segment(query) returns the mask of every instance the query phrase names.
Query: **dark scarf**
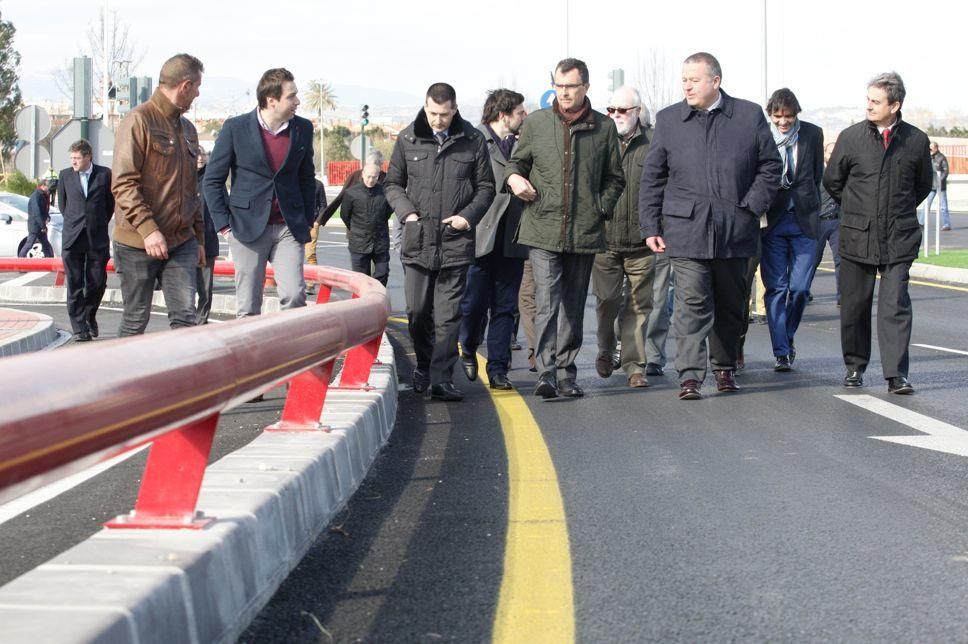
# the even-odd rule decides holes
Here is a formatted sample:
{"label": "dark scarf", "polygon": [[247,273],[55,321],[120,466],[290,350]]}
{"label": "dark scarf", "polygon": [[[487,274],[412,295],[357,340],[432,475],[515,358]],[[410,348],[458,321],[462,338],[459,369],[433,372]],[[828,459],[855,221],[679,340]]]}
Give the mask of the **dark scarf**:
{"label": "dark scarf", "polygon": [[570,126],[579,121],[587,117],[591,110],[590,101],[586,95],[580,108],[575,111],[563,111],[560,107],[556,97],[553,102],[553,110],[565,125]]}

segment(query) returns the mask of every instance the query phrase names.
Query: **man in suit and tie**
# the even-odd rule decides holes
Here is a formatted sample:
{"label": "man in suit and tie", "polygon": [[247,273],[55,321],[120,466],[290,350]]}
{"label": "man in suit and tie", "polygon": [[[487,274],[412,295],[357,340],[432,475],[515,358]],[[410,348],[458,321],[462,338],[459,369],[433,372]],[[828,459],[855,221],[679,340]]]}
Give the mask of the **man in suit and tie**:
{"label": "man in suit and tie", "polygon": [[[226,120],[214,147],[204,178],[204,195],[216,228],[228,239],[234,261],[238,317],[261,314],[266,263],[272,263],[282,309],[305,306],[306,296],[303,269],[305,250],[316,215],[312,125],[307,119],[295,116],[299,101],[293,75],[287,69],[278,68],[265,71],[257,87],[258,107],[251,112]],[[225,181],[231,174],[231,194],[226,190]]]}
{"label": "man in suit and tie", "polygon": [[780,189],[767,214],[767,226],[762,232],[761,271],[765,287],[764,301],[775,361],[774,370],[778,372],[790,371],[795,358],[794,337],[808,299],[816,255],[817,239],[819,235],[820,187],[823,174],[823,132],[819,127],[798,118],[801,107],[794,93],[786,87],[773,92],[766,106],[771,125],[771,131],[783,164],[783,172],[780,179]]}
{"label": "man in suit and tie", "polygon": [[106,267],[109,257],[108,223],[114,214],[115,200],[111,191],[112,173],[109,168],[94,164],[92,146],[87,140],[81,139],[72,144],[69,149],[71,167],[60,171],[57,187],[57,199],[63,218],[62,254],[67,288],[67,308],[76,342],[89,341],[99,335],[96,315],[106,287]]}

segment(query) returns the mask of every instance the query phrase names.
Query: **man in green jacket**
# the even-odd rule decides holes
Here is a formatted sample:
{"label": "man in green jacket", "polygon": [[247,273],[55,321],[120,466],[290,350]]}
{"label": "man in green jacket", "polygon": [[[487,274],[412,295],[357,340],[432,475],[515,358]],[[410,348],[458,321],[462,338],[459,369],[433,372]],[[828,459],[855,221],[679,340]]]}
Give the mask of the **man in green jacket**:
{"label": "man in green jacket", "polygon": [[[631,388],[649,387],[645,372],[647,363],[646,335],[653,304],[653,282],[655,271],[655,256],[641,238],[638,216],[638,188],[645,158],[649,148],[647,128],[640,123],[641,99],[639,92],[633,88],[623,86],[614,91],[607,108],[608,115],[615,123],[619,139],[626,184],[612,219],[605,224],[607,250],[595,256],[592,274],[592,287],[596,298],[598,353],[595,369],[601,378],[608,378],[613,372],[612,356],[616,347],[616,320],[620,320],[621,350],[620,365]],[[628,289],[622,289],[627,277]],[[624,292],[624,309],[620,315]]]}
{"label": "man in green jacket", "polygon": [[[606,250],[604,228],[626,184],[616,129],[609,117],[592,109],[586,95],[590,84],[587,65],[579,59],[567,58],[557,64],[554,74],[554,86],[557,96],[552,106],[531,114],[523,125],[517,148],[506,166],[504,180],[507,188],[526,203],[515,241],[530,247],[529,256],[534,275],[537,311],[535,325],[538,338],[536,356],[540,375],[534,394],[547,399],[559,396],[580,397],[584,392],[575,380],[577,370],[574,363],[582,343],[584,307],[595,254]],[[563,314],[559,329],[559,307]]]}

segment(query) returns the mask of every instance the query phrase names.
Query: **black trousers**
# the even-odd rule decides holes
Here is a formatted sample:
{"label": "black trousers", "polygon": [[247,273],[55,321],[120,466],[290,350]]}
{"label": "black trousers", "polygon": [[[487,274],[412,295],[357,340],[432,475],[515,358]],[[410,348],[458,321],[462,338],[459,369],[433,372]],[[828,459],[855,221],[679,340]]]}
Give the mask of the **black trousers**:
{"label": "black trousers", "polygon": [[884,378],[907,377],[909,366],[909,347],[912,330],[913,314],[909,290],[909,272],[912,261],[885,265],[863,264],[841,257],[839,277],[839,289],[841,296],[841,342],[845,365],[848,370],[864,372],[868,365],[871,353],[871,321],[874,289],[877,273],[881,276],[878,292],[877,319],[878,342]]}
{"label": "black trousers", "polygon": [[352,270],[370,276],[379,281],[386,287],[388,281],[390,257],[389,251],[385,251],[380,253],[358,253],[350,251]]}
{"label": "black trousers", "polygon": [[65,275],[67,309],[74,334],[90,331],[90,324],[95,318],[106,288],[106,267],[109,256],[109,249],[100,249],[79,251],[73,250],[62,250]]}
{"label": "black trousers", "polygon": [[708,260],[680,258],[671,258],[676,281],[673,327],[677,343],[676,367],[681,382],[692,379],[702,382],[706,374],[708,360],[714,370],[735,370],[738,342],[744,327],[746,276],[749,258],[712,259]]}
{"label": "black trousers", "polygon": [[417,368],[429,372],[431,384],[449,383],[453,381],[453,370],[458,358],[458,341],[461,319],[460,305],[466,282],[467,266],[443,269],[433,271],[411,263],[405,270],[405,294],[410,333],[416,356]]}

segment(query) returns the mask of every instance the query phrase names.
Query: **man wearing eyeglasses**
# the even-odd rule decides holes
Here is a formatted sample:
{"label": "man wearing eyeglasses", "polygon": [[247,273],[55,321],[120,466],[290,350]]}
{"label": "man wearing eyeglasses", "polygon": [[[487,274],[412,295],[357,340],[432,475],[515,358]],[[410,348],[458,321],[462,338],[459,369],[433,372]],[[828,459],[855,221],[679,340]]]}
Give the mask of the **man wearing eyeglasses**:
{"label": "man wearing eyeglasses", "polygon": [[641,97],[636,89],[629,87],[620,87],[613,94],[606,111],[615,124],[618,133],[626,184],[611,220],[605,223],[607,250],[595,256],[592,274],[592,285],[596,298],[598,353],[595,369],[600,377],[607,378],[613,373],[612,355],[617,343],[615,328],[623,298],[623,283],[627,277],[629,284],[624,296],[625,304],[620,321],[621,348],[620,365],[627,378],[628,385],[633,388],[649,387],[645,373],[647,358],[646,354],[647,326],[653,306],[653,282],[655,270],[655,255],[644,243],[639,233],[638,212],[639,182],[645,157],[650,146],[646,128],[640,123]]}
{"label": "man wearing eyeglasses", "polygon": [[507,189],[526,203],[515,241],[528,247],[535,285],[538,382],[534,393],[547,400],[558,396],[581,397],[584,392],[576,381],[577,370],[574,364],[582,343],[584,308],[595,254],[606,250],[604,223],[611,215],[625,186],[625,181],[615,125],[606,115],[593,110],[586,96],[589,86],[588,68],[582,60],[567,58],[558,63],[553,74],[556,96],[552,107],[537,111],[525,120],[517,146],[505,169],[504,179]]}
{"label": "man wearing eyeglasses", "polygon": [[775,199],[779,187],[782,164],[763,110],[755,103],[730,97],[720,89],[722,73],[719,63],[713,55],[701,51],[686,58],[682,70],[683,101],[657,113],[655,132],[642,174],[639,204],[641,235],[653,252],[669,254],[676,278],[674,330],[677,337],[677,367],[680,383],[679,400],[701,399],[700,389],[710,362],[719,392],[738,392],[735,376],[738,341],[743,325],[747,259],[756,254],[761,219]]}

